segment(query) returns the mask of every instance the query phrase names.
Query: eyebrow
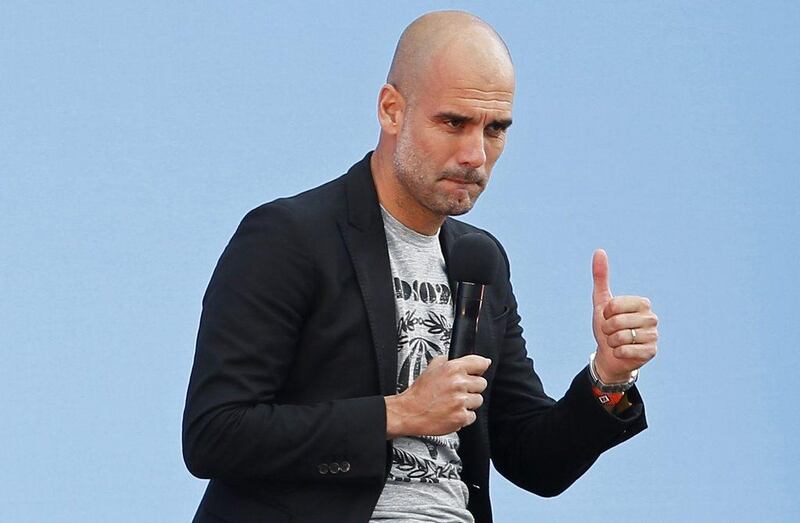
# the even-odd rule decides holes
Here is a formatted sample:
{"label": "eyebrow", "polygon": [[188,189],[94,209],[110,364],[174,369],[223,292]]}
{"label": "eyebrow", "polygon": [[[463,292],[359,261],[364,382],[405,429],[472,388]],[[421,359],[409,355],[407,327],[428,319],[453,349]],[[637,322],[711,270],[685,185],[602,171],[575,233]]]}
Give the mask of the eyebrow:
{"label": "eyebrow", "polygon": [[[475,118],[452,112],[440,112],[435,115],[434,118],[440,120],[451,120],[466,123],[475,123]],[[512,119],[508,118],[501,119],[496,119],[491,121],[490,124],[500,128],[501,129],[506,129],[512,125]]]}

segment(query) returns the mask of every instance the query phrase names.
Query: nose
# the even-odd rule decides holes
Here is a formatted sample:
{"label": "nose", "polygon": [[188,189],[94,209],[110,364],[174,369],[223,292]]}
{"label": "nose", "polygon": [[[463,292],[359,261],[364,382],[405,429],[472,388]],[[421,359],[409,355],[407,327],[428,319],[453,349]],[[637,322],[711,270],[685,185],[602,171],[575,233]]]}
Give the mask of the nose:
{"label": "nose", "polygon": [[461,141],[457,156],[458,164],[464,167],[477,168],[481,167],[486,161],[485,138],[481,128],[478,127],[471,132],[465,133],[461,136]]}

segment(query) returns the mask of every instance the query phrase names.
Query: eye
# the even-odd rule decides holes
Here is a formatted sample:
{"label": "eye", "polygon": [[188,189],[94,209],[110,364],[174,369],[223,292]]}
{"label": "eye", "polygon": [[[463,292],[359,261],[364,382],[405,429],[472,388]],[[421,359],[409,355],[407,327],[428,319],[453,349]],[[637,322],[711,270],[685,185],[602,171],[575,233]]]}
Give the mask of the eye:
{"label": "eye", "polygon": [[459,119],[445,119],[443,122],[446,126],[452,129],[458,129],[462,127],[463,127],[464,121]]}
{"label": "eye", "polygon": [[499,137],[504,135],[507,129],[507,126],[500,124],[490,124],[490,125],[486,127],[486,134],[493,137]]}

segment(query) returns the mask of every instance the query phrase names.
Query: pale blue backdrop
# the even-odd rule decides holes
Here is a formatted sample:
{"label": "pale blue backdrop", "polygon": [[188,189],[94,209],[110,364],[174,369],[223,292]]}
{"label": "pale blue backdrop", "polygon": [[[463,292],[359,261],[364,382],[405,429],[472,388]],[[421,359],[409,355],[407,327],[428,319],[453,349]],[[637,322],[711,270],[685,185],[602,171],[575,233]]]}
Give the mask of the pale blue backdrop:
{"label": "pale blue backdrop", "polygon": [[492,493],[497,521],[798,521],[800,324],[797,319],[800,132],[800,8],[796,2],[317,2],[4,2],[0,6],[0,484],[0,522],[189,522],[205,485],[182,466],[180,422],[203,291],[219,254],[245,212],[262,202],[301,191],[342,173],[376,143],[375,100],[402,27],[427,10],[449,7],[467,8],[496,26],[512,50],[519,77],[513,130],[490,187],[467,219],[494,232],[507,246],[532,356],[550,394],[560,396],[592,350],[590,252],[600,246],[610,253],[613,291],[649,295],[661,320],[660,354],[640,375],[651,429],[608,453],[565,494],[546,500],[527,494],[494,475]]}

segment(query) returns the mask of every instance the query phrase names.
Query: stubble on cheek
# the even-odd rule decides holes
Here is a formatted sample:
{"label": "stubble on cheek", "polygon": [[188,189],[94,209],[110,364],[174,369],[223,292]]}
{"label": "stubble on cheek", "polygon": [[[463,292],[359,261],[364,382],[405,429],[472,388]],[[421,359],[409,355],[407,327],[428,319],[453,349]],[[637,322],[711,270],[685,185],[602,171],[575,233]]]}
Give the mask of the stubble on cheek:
{"label": "stubble on cheek", "polygon": [[407,195],[423,207],[436,214],[444,216],[455,216],[464,214],[472,208],[488,181],[488,176],[473,168],[464,168],[448,169],[438,172],[428,168],[418,150],[413,146],[409,135],[401,132],[397,142],[393,163],[394,171],[398,181],[406,190]]}

